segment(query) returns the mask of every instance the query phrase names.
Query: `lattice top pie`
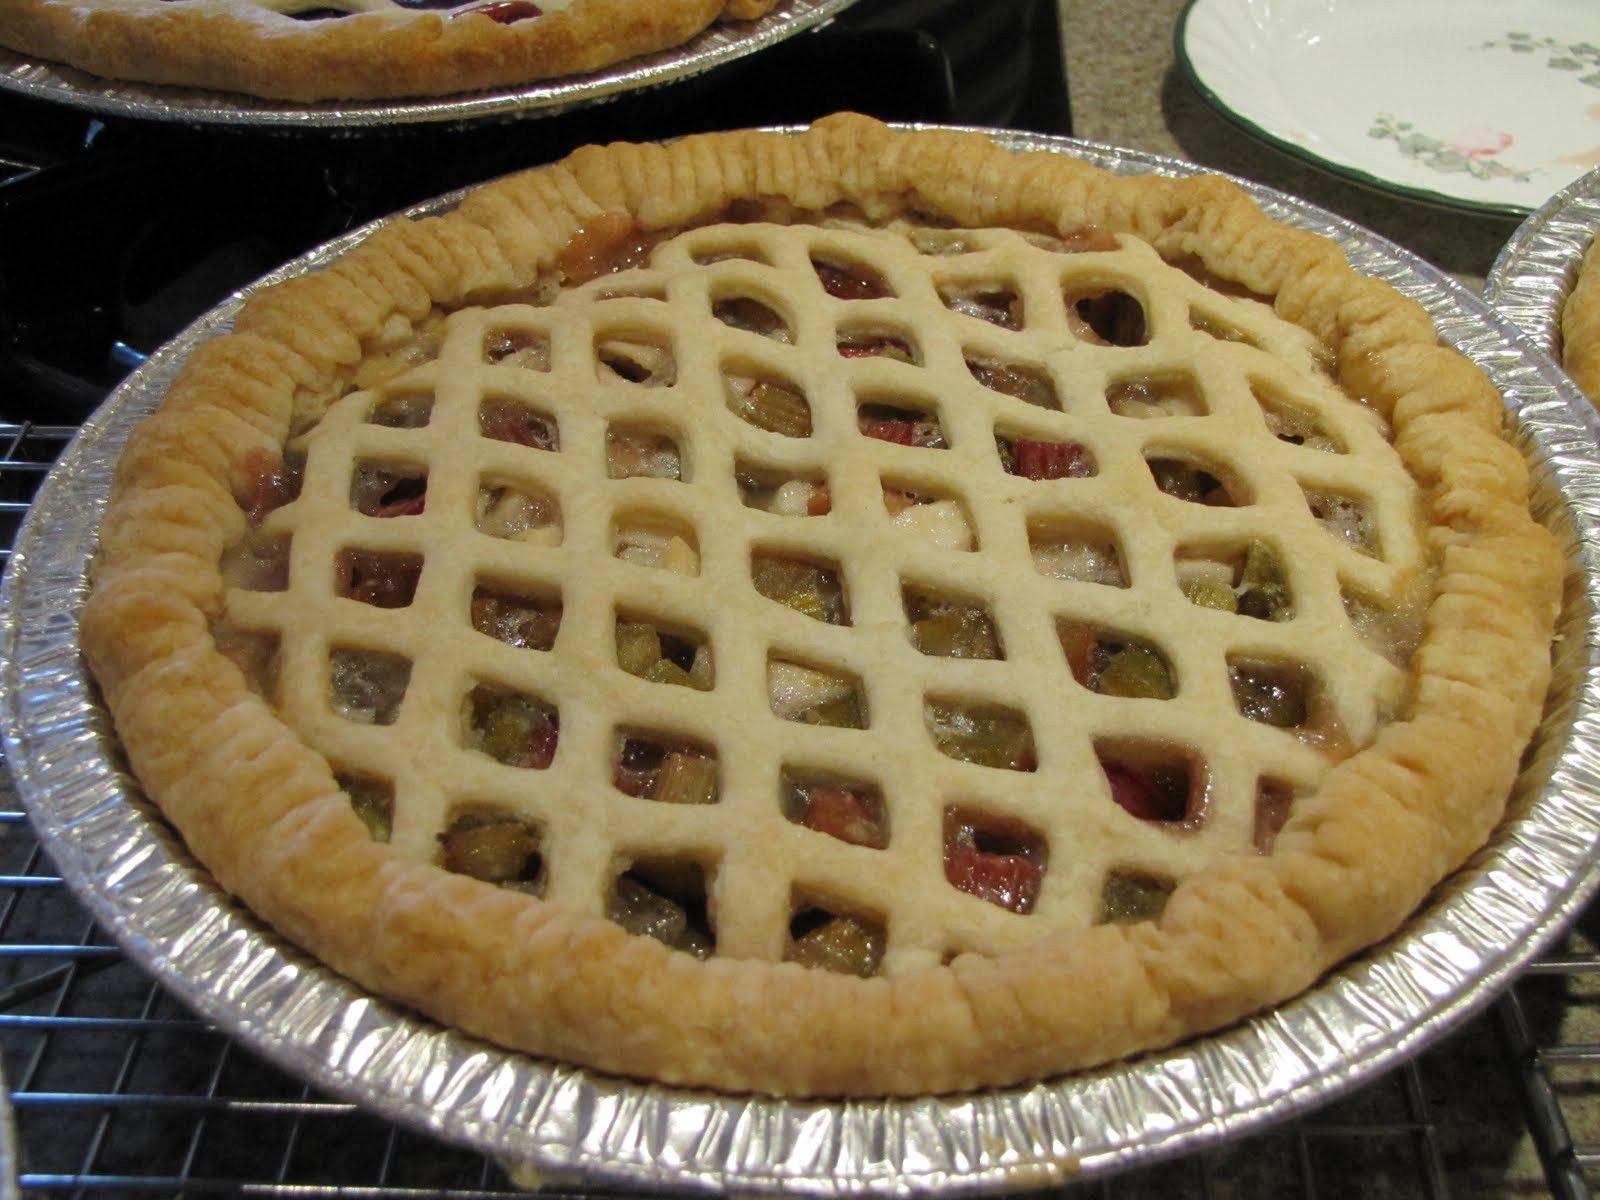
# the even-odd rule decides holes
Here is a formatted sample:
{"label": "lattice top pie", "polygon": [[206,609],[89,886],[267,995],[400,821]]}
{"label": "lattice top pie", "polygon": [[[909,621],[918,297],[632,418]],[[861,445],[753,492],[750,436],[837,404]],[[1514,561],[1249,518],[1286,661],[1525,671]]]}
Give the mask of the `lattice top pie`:
{"label": "lattice top pie", "polygon": [[719,19],[749,20],[767,13],[777,0],[421,0],[5,0],[0,5],[0,44],[109,78],[207,88],[299,102],[436,96],[513,85],[598,70],[631,58],[681,45]]}
{"label": "lattice top pie", "polygon": [[1559,320],[1563,364],[1591,401],[1600,404],[1600,239],[1591,240],[1580,260],[1571,290],[1563,303]]}
{"label": "lattice top pie", "polygon": [[1009,156],[971,134],[901,133],[846,115],[802,135],[735,134],[581,151],[563,164],[480,189],[448,217],[391,225],[322,272],[261,292],[228,336],[204,345],[131,445],[104,532],[83,638],[137,772],[205,864],[282,932],[367,985],[506,1045],[656,1080],[803,1094],[941,1091],[1052,1075],[1207,1030],[1297,993],[1337,959],[1389,933],[1493,827],[1542,703],[1560,562],[1527,511],[1525,466],[1498,434],[1499,398],[1408,301],[1350,271],[1330,243],[1274,224],[1220,180],[1118,179],[1058,155]]}

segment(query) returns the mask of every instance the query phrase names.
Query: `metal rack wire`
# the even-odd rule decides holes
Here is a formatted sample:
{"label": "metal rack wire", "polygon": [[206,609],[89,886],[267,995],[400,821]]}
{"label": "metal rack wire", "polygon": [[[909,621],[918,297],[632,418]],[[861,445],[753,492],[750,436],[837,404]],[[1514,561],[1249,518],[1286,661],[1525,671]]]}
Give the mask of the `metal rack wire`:
{"label": "metal rack wire", "polygon": [[[190,1013],[112,946],[56,875],[0,770],[0,1056],[16,1122],[17,1172],[24,1196],[480,1197],[519,1191],[500,1165],[320,1094],[274,1068]],[[1319,1111],[1234,1142],[1054,1194],[1120,1200],[1156,1197],[1343,1197],[1588,1197],[1600,1174],[1600,958],[1580,922],[1555,954],[1537,964],[1492,1009],[1422,1056]],[[0,565],[5,562],[36,488],[74,433],[71,427],[0,423]],[[618,1194],[561,1184],[540,1193],[555,1198]]]}

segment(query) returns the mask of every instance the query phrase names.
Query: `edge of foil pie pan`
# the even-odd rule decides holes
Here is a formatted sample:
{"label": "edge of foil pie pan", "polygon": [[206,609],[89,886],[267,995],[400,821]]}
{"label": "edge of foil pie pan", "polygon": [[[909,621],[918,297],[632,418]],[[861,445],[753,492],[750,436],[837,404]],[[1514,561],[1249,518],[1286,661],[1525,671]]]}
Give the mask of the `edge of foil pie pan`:
{"label": "edge of foil pie pan", "polygon": [[[0,729],[20,796],[63,878],[129,955],[198,1012],[280,1067],[390,1119],[497,1157],[526,1184],[571,1176],[622,1186],[826,1196],[988,1191],[1045,1186],[1186,1153],[1313,1107],[1393,1067],[1454,1029],[1489,1002],[1583,907],[1600,884],[1594,849],[1600,836],[1600,596],[1600,418],[1558,366],[1466,288],[1400,247],[1300,200],[1244,182],[1274,217],[1336,238],[1358,269],[1387,280],[1429,308],[1444,338],[1482,366],[1504,393],[1515,440],[1534,468],[1534,513],[1559,536],[1571,568],[1548,707],[1499,831],[1393,938],[1347,962],[1298,999],[1226,1030],[1102,1069],[1024,1087],[934,1098],[816,1102],[712,1094],[618,1079],[500,1049],[439,1026],[361,991],[280,939],[224,894],[189,856],[127,775],[77,648],[77,617],[113,466],[131,426],[157,403],[188,351],[228,326],[240,296],[209,312],[136,371],[85,425],[39,490],[0,588]],[[986,131],[1011,148],[1069,152],[1120,172],[1197,173],[1193,164],[1069,139]],[[360,238],[362,230],[305,255],[254,286],[313,269]],[[440,211],[454,200],[447,196],[410,211]]]}
{"label": "edge of foil pie pan", "polygon": [[1484,294],[1487,303],[1522,329],[1539,347],[1559,360],[1561,353],[1560,311],[1573,286],[1583,255],[1594,238],[1600,235],[1600,169],[1595,169],[1569,183],[1525,219],[1502,248],[1485,279]]}
{"label": "edge of foil pie pan", "polygon": [[0,90],[80,108],[101,115],[141,118],[195,125],[225,125],[292,132],[303,129],[358,129],[440,122],[470,123],[483,120],[551,116],[695,76],[775,44],[833,18],[856,0],[786,0],[757,20],[715,24],[680,46],[626,60],[597,72],[444,96],[365,101],[335,100],[300,104],[237,93],[111,79],[0,47]]}

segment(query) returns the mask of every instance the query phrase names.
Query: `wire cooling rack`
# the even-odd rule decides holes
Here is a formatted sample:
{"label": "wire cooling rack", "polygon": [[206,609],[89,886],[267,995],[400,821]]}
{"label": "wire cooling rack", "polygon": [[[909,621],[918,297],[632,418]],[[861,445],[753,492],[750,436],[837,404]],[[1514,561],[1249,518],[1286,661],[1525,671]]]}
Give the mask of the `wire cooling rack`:
{"label": "wire cooling rack", "polygon": [[[66,888],[41,850],[4,774],[0,770],[0,1058],[16,1125],[16,1173],[23,1196],[368,1198],[499,1196],[520,1191],[499,1164],[474,1152],[450,1146],[323,1095],[279,1071],[190,1013],[116,949]],[[1043,1195],[1128,1200],[1188,1198],[1426,1198],[1587,1198],[1600,1178],[1600,957],[1587,927],[1600,928],[1598,909],[1482,1016],[1415,1060],[1316,1112],[1200,1153]],[[71,427],[0,422],[0,565],[4,564],[35,490],[74,432]],[[557,1184],[539,1193],[556,1199],[627,1195],[623,1192]]]}

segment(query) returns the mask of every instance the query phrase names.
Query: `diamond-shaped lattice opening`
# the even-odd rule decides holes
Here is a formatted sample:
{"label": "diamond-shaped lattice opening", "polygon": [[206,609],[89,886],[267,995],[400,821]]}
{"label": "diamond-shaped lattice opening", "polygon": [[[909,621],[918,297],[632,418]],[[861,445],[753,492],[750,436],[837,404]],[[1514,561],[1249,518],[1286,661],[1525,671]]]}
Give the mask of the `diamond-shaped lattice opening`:
{"label": "diamond-shaped lattice opening", "polygon": [[1422,613],[1420,606],[1409,604],[1397,606],[1376,601],[1347,589],[1340,591],[1343,607],[1354,628],[1368,646],[1399,666],[1404,666],[1410,659],[1420,639]]}
{"label": "diamond-shaped lattice opening", "polygon": [[1203,391],[1195,378],[1186,372],[1134,376],[1114,381],[1107,387],[1106,400],[1110,411],[1119,416],[1138,419],[1152,419],[1206,415],[1208,410]]}
{"label": "diamond-shaped lattice opening", "polygon": [[1296,403],[1265,383],[1252,381],[1251,388],[1253,397],[1259,406],[1268,429],[1280,441],[1325,453],[1343,454],[1348,452],[1343,440],[1325,426],[1315,412]]}
{"label": "diamond-shaped lattice opening", "polygon": [[614,557],[631,564],[691,576],[698,575],[700,559],[697,534],[689,523],[667,514],[654,511],[618,514],[613,527],[612,541]]}
{"label": "diamond-shaped lattice opening", "polygon": [[789,322],[776,307],[756,297],[744,294],[733,294],[713,301],[712,311],[715,318],[732,328],[752,333],[786,344],[792,342],[793,334]]}
{"label": "diamond-shaped lattice opening", "polygon": [[1107,871],[1103,883],[1097,923],[1131,924],[1159,919],[1176,884],[1171,878],[1155,873],[1124,868]]}
{"label": "diamond-shaped lattice opening", "polygon": [[807,517],[827,515],[831,510],[831,498],[828,483],[822,474],[797,474],[787,469],[768,467],[742,460],[736,464],[735,475],[741,501],[745,506],[778,515]]}
{"label": "diamond-shaped lattice opening", "polygon": [[619,790],[633,797],[675,804],[714,804],[720,799],[718,756],[713,746],[677,735],[641,729],[618,729],[613,736],[612,781]]}
{"label": "diamond-shaped lattice opening", "polygon": [[1289,784],[1269,779],[1262,779],[1258,785],[1253,834],[1253,845],[1258,852],[1267,853],[1273,849],[1278,835],[1289,819],[1294,801],[1294,790]]}
{"label": "diamond-shaped lattice opening", "polygon": [[1102,346],[1133,347],[1147,344],[1149,333],[1144,306],[1139,299],[1115,285],[1073,283],[1062,292],[1069,328],[1079,340]]}
{"label": "diamond-shaped lattice opening", "polygon": [[924,449],[945,449],[946,443],[938,412],[910,398],[888,397],[875,397],[858,402],[857,425],[859,432],[867,437],[900,445]]}
{"label": "diamond-shaped lattice opening", "polygon": [[774,715],[784,720],[800,723],[854,729],[868,729],[869,716],[865,693],[858,677],[842,669],[808,665],[774,656],[768,662],[768,690],[769,705]]}
{"label": "diamond-shaped lattice opening", "polygon": [[724,370],[725,404],[735,416],[758,429],[788,438],[806,438],[812,434],[812,416],[809,402],[802,388],[792,381],[729,367]]}
{"label": "diamond-shaped lattice opening", "polygon": [[936,748],[948,757],[986,767],[1026,772],[1035,771],[1037,763],[1031,726],[1024,713],[1004,706],[973,702],[963,698],[929,697],[924,703],[924,724]]}
{"label": "diamond-shaped lattice opening", "polygon": [[1175,697],[1177,689],[1175,674],[1168,659],[1158,646],[1143,639],[1078,621],[1063,619],[1057,622],[1058,637],[1075,682],[1097,693],[1116,697],[1167,700]]}
{"label": "diamond-shaped lattice opening", "polygon": [[279,457],[262,452],[247,459],[244,485],[234,498],[252,526],[258,525],[268,514],[298,498],[303,482],[305,457],[292,452]]}
{"label": "diamond-shaped lattice opening", "polygon": [[1267,661],[1245,657],[1229,656],[1228,663],[1231,690],[1237,710],[1248,720],[1284,729],[1302,729],[1311,721],[1315,698],[1315,686],[1313,674],[1303,664]]}
{"label": "diamond-shaped lattice opening", "polygon": [[1097,472],[1093,454],[1079,442],[1065,440],[1043,439],[1021,434],[1012,434],[996,431],[996,447],[1002,467],[1009,474],[1033,481],[1046,481],[1065,478],[1083,478],[1092,476]]}
{"label": "diamond-shaped lattice opening", "polygon": [[483,437],[548,451],[559,450],[559,432],[555,419],[548,414],[510,397],[487,396],[480,403],[478,415],[479,430]]}
{"label": "diamond-shaped lattice opening", "polygon": [[462,707],[463,740],[466,745],[505,765],[525,769],[546,769],[554,759],[559,739],[559,717],[555,707],[534,696],[490,684],[478,684],[464,697]]}
{"label": "diamond-shaped lattice opening", "polygon": [[393,428],[404,429],[425,427],[430,422],[434,399],[433,394],[428,391],[413,389],[399,389],[382,393],[369,408],[366,418],[367,423]]}
{"label": "diamond-shaped lattice opening", "polygon": [[556,500],[547,493],[531,485],[500,482],[481,479],[474,509],[474,523],[479,532],[492,537],[525,542],[536,545],[553,546],[560,543],[562,535],[560,510]]}
{"label": "diamond-shaped lattice opening", "polygon": [[880,271],[870,264],[836,254],[812,254],[811,263],[819,282],[828,295],[840,300],[867,300],[893,297],[895,293]]}
{"label": "diamond-shaped lattice opening", "polygon": [[758,550],[752,552],[751,571],[753,586],[762,596],[787,606],[813,619],[835,625],[849,625],[846,597],[835,565],[797,558],[780,551]]}
{"label": "diamond-shaped lattice opening", "polygon": [[780,775],[780,808],[788,821],[851,844],[874,849],[886,848],[889,840],[888,816],[881,789],[874,783],[865,780],[849,779],[830,773],[785,766]]}
{"label": "diamond-shaped lattice opening", "polygon": [[1112,800],[1130,815],[1139,819],[1179,827],[1196,827],[1202,818],[1203,794],[1191,765],[1164,745],[1132,743],[1099,743],[1096,752],[1107,782]]}
{"label": "diamond-shaped lattice opening", "polygon": [[615,877],[607,904],[607,917],[632,934],[656,939],[671,948],[704,959],[715,951],[715,934],[708,917],[706,869],[700,864],[689,860],[663,858],[637,861]]}
{"label": "diamond-shaped lattice opening", "polygon": [[1013,283],[998,281],[986,282],[942,282],[937,289],[941,302],[954,313],[965,315],[1006,330],[1016,331],[1023,328],[1025,319],[1023,299]]}
{"label": "diamond-shaped lattice opening", "polygon": [[891,330],[875,326],[841,326],[836,333],[836,348],[842,357],[854,359],[877,358],[913,365],[921,363],[914,340],[908,332],[896,329]]}
{"label": "diamond-shaped lattice opening", "polygon": [[218,650],[240,669],[248,687],[258,695],[275,704],[277,695],[281,661],[280,657],[281,639],[277,633],[248,631],[220,624],[214,632]]}
{"label": "diamond-shaped lattice opening", "polygon": [[351,507],[368,517],[395,518],[419,515],[425,510],[427,479],[426,469],[419,466],[402,466],[360,460],[354,465],[349,493]]}
{"label": "diamond-shaped lattice opening", "polygon": [[704,691],[712,688],[714,677],[711,647],[703,632],[678,626],[669,629],[643,617],[632,617],[619,612],[615,626],[615,645],[618,665],[622,670],[653,683],[682,686]]}
{"label": "diamond-shaped lattice opening", "polygon": [[1373,520],[1365,503],[1356,497],[1327,490],[1306,488],[1304,492],[1308,507],[1313,517],[1328,533],[1366,555],[1376,556],[1378,539]]}
{"label": "diamond-shaped lattice opening", "polygon": [[288,585],[290,540],[287,536],[263,534],[259,529],[251,529],[224,553],[220,564],[223,576],[228,586],[248,591],[277,592],[286,590]]}
{"label": "diamond-shaped lattice opening", "polygon": [[435,313],[426,318],[420,326],[373,348],[356,367],[352,382],[352,390],[370,390],[378,388],[414,368],[437,359],[443,343],[444,321],[442,314]]}
{"label": "diamond-shaped lattice opening", "polygon": [[881,917],[829,900],[814,899],[796,891],[791,901],[792,913],[784,959],[807,967],[866,978],[878,973],[887,943],[886,927]]}
{"label": "diamond-shaped lattice opening", "polygon": [[1282,557],[1265,541],[1254,539],[1242,546],[1193,546],[1180,548],[1175,559],[1176,578],[1186,598],[1199,606],[1270,621],[1289,621],[1295,610]]}
{"label": "diamond-shaped lattice opening", "polygon": [[1146,457],[1146,462],[1156,486],[1161,492],[1178,500],[1210,507],[1234,507],[1251,502],[1243,481],[1229,480],[1229,473],[1221,468],[1187,458],[1159,455]]}
{"label": "diamond-shaped lattice opening", "polygon": [[481,348],[482,359],[485,363],[535,371],[548,371],[550,367],[550,342],[542,332],[516,327],[502,327],[486,330]]}
{"label": "diamond-shaped lattice opening", "polygon": [[670,387],[676,383],[676,360],[672,350],[665,340],[644,332],[597,333],[594,346],[597,375],[603,381],[619,380],[645,387]]}
{"label": "diamond-shaped lattice opening", "polygon": [[991,612],[981,601],[947,592],[907,584],[902,587],[902,599],[908,623],[908,635],[918,651],[929,656],[997,660],[1005,657],[1000,636]]}
{"label": "diamond-shaped lattice opening", "polygon": [[1028,533],[1033,563],[1039,573],[1053,578],[1123,588],[1129,584],[1115,536],[1104,528],[1066,518],[1040,517],[1029,520]]}
{"label": "diamond-shaped lattice opening", "polygon": [[984,387],[1008,397],[1045,409],[1060,410],[1062,406],[1053,378],[1045,370],[1031,365],[1003,360],[978,353],[969,353],[965,363],[973,378]]}
{"label": "diamond-shaped lattice opening", "polygon": [[353,812],[362,822],[372,840],[387,843],[391,838],[395,795],[393,783],[389,780],[370,775],[339,773],[335,780],[349,798]]}
{"label": "diamond-shaped lattice opening", "polygon": [[335,647],[330,649],[328,659],[328,695],[333,710],[344,719],[364,724],[391,725],[396,720],[410,680],[412,665],[409,659],[399,655],[358,647]]}
{"label": "diamond-shaped lattice opening", "polygon": [[352,547],[339,551],[335,559],[335,594],[380,608],[401,608],[412,604],[423,566],[423,557],[417,554]]}
{"label": "diamond-shaped lattice opening", "polygon": [[512,647],[545,651],[552,648],[561,623],[562,603],[559,594],[552,589],[521,589],[480,579],[474,588],[470,606],[470,617],[474,629]]}
{"label": "diamond-shaped lattice opening", "polygon": [[677,441],[669,434],[649,427],[614,423],[607,432],[607,475],[613,479],[640,477],[674,480],[685,479],[684,466]]}
{"label": "diamond-shaped lattice opening", "polygon": [[881,481],[884,504],[894,526],[899,530],[933,545],[952,550],[970,551],[978,549],[976,533],[963,501],[915,482],[900,482],[886,478]]}
{"label": "diamond-shaped lattice opening", "polygon": [[943,822],[943,854],[946,879],[952,886],[989,903],[1022,915],[1031,912],[1037,901],[1048,862],[1048,846],[1042,834],[1019,820],[952,806],[945,810]]}
{"label": "diamond-shaped lattice opening", "polygon": [[446,827],[436,835],[438,865],[446,870],[509,889],[540,895],[545,889],[546,871],[542,851],[543,831],[538,824],[509,809],[489,804],[457,805],[450,813]]}

